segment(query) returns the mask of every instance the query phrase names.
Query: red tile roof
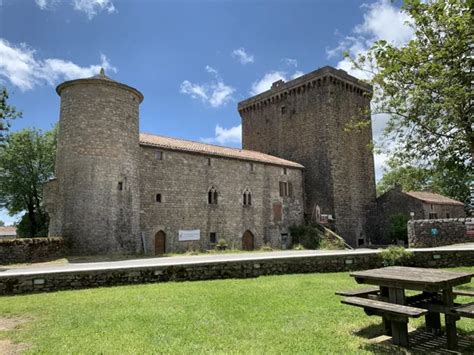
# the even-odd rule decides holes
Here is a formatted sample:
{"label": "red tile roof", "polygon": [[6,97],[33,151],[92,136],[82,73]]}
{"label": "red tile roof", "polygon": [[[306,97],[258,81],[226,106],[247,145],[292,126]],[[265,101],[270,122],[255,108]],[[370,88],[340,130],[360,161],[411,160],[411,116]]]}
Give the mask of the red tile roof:
{"label": "red tile roof", "polygon": [[285,166],[303,169],[303,166],[295,162],[290,161],[266,154],[254,151],[220,146],[192,141],[161,136],[144,133],[140,133],[140,145],[157,147],[165,149],[175,150],[188,152],[192,152],[229,158],[259,162],[281,166]]}
{"label": "red tile roof", "polygon": [[0,237],[9,236],[16,236],[16,227],[10,226],[0,226]]}
{"label": "red tile roof", "polygon": [[462,206],[465,205],[461,202],[442,195],[430,192],[412,191],[408,192],[404,192],[407,194],[426,203],[437,204],[458,205]]}

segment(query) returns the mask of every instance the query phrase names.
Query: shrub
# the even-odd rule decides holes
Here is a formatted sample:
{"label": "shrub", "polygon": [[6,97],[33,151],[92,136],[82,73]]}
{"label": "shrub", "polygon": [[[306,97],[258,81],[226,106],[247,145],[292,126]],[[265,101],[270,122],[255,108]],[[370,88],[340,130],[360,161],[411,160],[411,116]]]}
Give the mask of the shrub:
{"label": "shrub", "polygon": [[225,239],[222,238],[218,240],[217,245],[222,246],[227,246],[227,243]]}
{"label": "shrub", "polygon": [[380,255],[383,261],[384,266],[396,266],[394,265],[401,266],[408,265],[413,257],[414,253],[405,249],[404,247],[398,246],[390,246],[381,252]]}
{"label": "shrub", "polygon": [[303,225],[297,226],[290,227],[290,231],[292,238],[292,245],[300,244],[306,249],[318,249],[320,244],[321,238],[320,231],[316,227],[309,225]]}
{"label": "shrub", "polygon": [[298,244],[294,244],[293,247],[294,250],[304,250],[306,249],[302,246],[304,245]]}
{"label": "shrub", "polygon": [[262,251],[272,251],[273,249],[270,244],[265,244],[259,249]]}
{"label": "shrub", "polygon": [[408,243],[407,228],[408,217],[406,215],[402,214],[395,214],[390,216],[389,236],[392,241],[402,240],[406,243]]}

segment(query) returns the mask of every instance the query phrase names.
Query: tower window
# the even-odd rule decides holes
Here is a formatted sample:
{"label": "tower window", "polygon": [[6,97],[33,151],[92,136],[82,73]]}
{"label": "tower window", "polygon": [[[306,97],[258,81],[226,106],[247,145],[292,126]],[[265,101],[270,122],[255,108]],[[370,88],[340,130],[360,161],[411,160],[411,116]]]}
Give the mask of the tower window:
{"label": "tower window", "polygon": [[155,152],[155,156],[156,160],[160,160],[159,161],[163,160],[163,151],[157,150]]}
{"label": "tower window", "polygon": [[446,213],[446,218],[450,219],[448,218],[450,218],[450,213]]}
{"label": "tower window", "polygon": [[218,194],[217,190],[213,187],[210,188],[208,192],[208,204],[213,205],[217,205],[218,203]]}
{"label": "tower window", "polygon": [[118,190],[121,191],[123,190],[123,182],[119,181],[121,182],[118,182]]}
{"label": "tower window", "polygon": [[211,158],[208,158],[207,161],[207,165],[210,166],[212,165],[212,161]]}
{"label": "tower window", "polygon": [[155,199],[155,200],[157,203],[161,203],[162,201],[162,195],[160,194],[156,194]]}
{"label": "tower window", "polygon": [[210,235],[210,243],[211,243],[215,244],[217,239],[216,234],[215,232],[211,232]]}
{"label": "tower window", "polygon": [[254,170],[254,164],[252,163],[250,163],[250,171],[253,172]]}
{"label": "tower window", "polygon": [[243,205],[246,206],[251,206],[252,204],[252,198],[251,193],[247,188],[243,193]]}
{"label": "tower window", "polygon": [[283,168],[283,174],[286,175],[287,175],[287,168]]}
{"label": "tower window", "polygon": [[285,114],[287,111],[287,110],[286,106],[281,106],[281,114]]}

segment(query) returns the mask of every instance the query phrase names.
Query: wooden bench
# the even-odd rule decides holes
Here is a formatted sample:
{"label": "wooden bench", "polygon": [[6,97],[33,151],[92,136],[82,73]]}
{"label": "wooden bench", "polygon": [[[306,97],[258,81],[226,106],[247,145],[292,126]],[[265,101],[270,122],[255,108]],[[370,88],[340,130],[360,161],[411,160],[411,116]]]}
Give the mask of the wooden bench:
{"label": "wooden bench", "polygon": [[345,297],[341,302],[345,304],[361,307],[365,309],[374,311],[378,311],[382,314],[392,316],[389,318],[417,318],[427,313],[427,310],[425,309],[402,305],[364,298],[358,297]]}
{"label": "wooden bench", "polygon": [[335,294],[337,295],[349,297],[368,296],[366,295],[378,294],[380,290],[379,291],[379,287],[366,287],[368,288],[363,288],[350,290],[338,291]]}
{"label": "wooden bench", "polygon": [[470,290],[454,289],[453,291],[453,295],[458,296],[467,296],[474,297],[474,290]]}
{"label": "wooden bench", "polygon": [[427,314],[428,310],[425,309],[408,306],[360,297],[347,297],[340,301],[345,304],[351,305],[364,308],[365,314],[381,316],[384,321],[384,326],[387,332],[392,335],[393,344],[409,348],[408,327],[408,318],[417,318]]}
{"label": "wooden bench", "polygon": [[453,308],[453,312],[457,314],[462,317],[470,318],[474,318],[474,302],[472,303],[464,304],[457,307]]}

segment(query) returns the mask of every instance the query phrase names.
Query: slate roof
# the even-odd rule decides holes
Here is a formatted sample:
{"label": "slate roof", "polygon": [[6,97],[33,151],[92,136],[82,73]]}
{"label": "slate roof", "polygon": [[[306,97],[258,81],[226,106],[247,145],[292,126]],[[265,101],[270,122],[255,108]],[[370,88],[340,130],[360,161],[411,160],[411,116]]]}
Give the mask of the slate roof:
{"label": "slate roof", "polygon": [[409,191],[411,192],[406,192],[404,193],[424,202],[432,204],[458,205],[462,206],[465,205],[461,202],[442,195],[430,192],[414,191]]}
{"label": "slate roof", "polygon": [[157,147],[165,149],[204,154],[208,155],[258,162],[281,166],[284,166],[301,169],[305,167],[300,164],[273,156],[255,151],[220,146],[198,142],[143,133],[140,133],[140,145]]}

